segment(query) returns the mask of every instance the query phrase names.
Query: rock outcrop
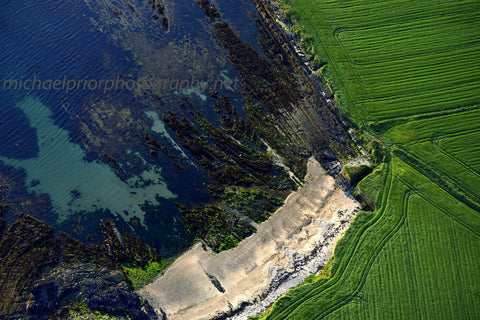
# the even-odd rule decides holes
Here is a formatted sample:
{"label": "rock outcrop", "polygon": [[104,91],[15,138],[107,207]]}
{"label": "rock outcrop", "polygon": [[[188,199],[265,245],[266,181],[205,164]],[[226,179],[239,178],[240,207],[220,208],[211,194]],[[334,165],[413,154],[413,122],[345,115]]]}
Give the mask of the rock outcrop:
{"label": "rock outcrop", "polygon": [[72,298],[77,301],[83,301],[90,309],[99,311],[110,315],[122,317],[128,316],[131,319],[147,320],[155,318],[155,314],[148,304],[142,306],[142,302],[138,296],[131,291],[127,283],[125,276],[121,271],[86,263],[82,263],[65,267],[61,266],[53,269],[39,280],[34,283],[27,305],[26,315],[36,315],[30,319],[38,319],[45,318],[49,315],[62,309],[62,304],[67,300]]}
{"label": "rock outcrop", "polygon": [[63,319],[67,317],[69,307],[76,302],[81,302],[87,305],[90,309],[99,311],[106,314],[140,320],[157,318],[150,306],[139,298],[132,290],[126,277],[113,260],[102,252],[94,250],[64,233],[57,237],[53,227],[29,215],[21,214],[20,218],[11,224],[0,239],[0,319],[46,319],[50,318]]}

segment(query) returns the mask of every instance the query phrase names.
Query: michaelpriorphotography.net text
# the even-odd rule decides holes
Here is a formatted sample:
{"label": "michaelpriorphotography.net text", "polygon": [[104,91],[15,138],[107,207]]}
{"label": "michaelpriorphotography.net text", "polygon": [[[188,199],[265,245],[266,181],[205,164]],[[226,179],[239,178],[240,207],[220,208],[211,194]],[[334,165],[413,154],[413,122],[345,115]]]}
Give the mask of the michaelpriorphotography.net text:
{"label": "michaelpriorphotography.net text", "polygon": [[66,76],[54,79],[43,79],[36,76],[30,77],[25,77],[21,76],[17,78],[5,79],[1,80],[0,89],[4,91],[10,90],[25,91],[44,90],[63,91],[67,93],[80,90],[99,91],[106,93],[110,91],[121,90],[137,91],[138,90],[145,91],[149,90],[156,91],[171,91],[181,93],[185,90],[193,90],[199,93],[203,93],[212,90],[220,90],[225,89],[235,91],[241,89],[241,82],[238,78],[230,79],[201,80],[194,77],[187,79],[161,78],[136,80],[130,79],[125,79],[118,76],[108,79],[90,79],[88,78],[78,79]]}

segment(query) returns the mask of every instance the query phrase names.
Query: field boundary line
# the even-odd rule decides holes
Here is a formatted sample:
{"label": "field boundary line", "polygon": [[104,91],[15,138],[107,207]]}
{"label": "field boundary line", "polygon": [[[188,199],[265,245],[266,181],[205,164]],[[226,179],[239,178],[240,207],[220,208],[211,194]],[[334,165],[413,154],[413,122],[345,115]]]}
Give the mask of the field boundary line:
{"label": "field boundary line", "polygon": [[[477,213],[480,218],[480,203],[477,196],[466,190],[454,180],[453,180],[441,170],[436,167],[427,164],[403,148],[397,147],[397,149],[393,151],[397,157],[427,178],[433,183],[438,186],[447,193],[451,195],[456,199],[466,205]],[[452,185],[457,189],[462,191],[463,195],[458,192],[447,185],[444,181],[448,182],[448,184]]]}
{"label": "field boundary line", "polygon": [[443,149],[438,143],[439,138],[437,137],[432,137],[432,145],[442,153],[453,161],[454,161],[465,168],[467,170],[480,179],[480,173],[479,173],[469,165],[465,163],[449,152]]}
{"label": "field boundary line", "polygon": [[[387,124],[390,122],[397,122],[403,120],[406,122],[411,121],[416,121],[428,119],[432,119],[437,117],[444,116],[452,114],[459,114],[480,109],[480,104],[473,104],[471,105],[463,106],[454,108],[450,108],[442,110],[428,112],[415,114],[416,115],[403,116],[387,118],[381,120],[375,121],[370,121],[366,123],[370,125],[373,124]],[[395,125],[403,124],[399,123]]]}
{"label": "field boundary line", "polygon": [[420,190],[416,187],[414,186],[410,183],[403,179],[401,179],[403,183],[416,192],[417,195],[436,209],[441,212],[454,221],[473,233],[477,236],[480,237],[480,229],[478,230],[477,230],[467,223],[461,220],[455,215],[446,210],[441,207],[427,196]]}
{"label": "field boundary line", "polygon": [[420,143],[431,142],[432,142],[433,145],[433,139],[440,139],[456,137],[460,137],[463,135],[474,133],[479,131],[478,130],[477,128],[473,128],[475,129],[471,129],[459,131],[448,133],[440,133],[436,135],[432,135],[432,136],[415,140],[402,144],[404,146],[410,147]]}

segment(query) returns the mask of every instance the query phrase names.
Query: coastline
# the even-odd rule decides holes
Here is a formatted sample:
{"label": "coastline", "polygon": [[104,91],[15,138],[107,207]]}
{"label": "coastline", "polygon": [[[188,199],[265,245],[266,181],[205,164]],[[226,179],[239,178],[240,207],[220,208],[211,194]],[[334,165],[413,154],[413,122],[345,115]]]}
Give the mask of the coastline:
{"label": "coastline", "polygon": [[240,243],[238,247],[215,255],[210,249],[205,250],[198,244],[178,258],[163,275],[139,291],[140,295],[147,299],[157,312],[163,315],[162,310],[170,320],[241,319],[246,319],[265,310],[282,295],[300,283],[310,274],[321,270],[333,253],[334,247],[360,208],[359,203],[346,195],[337,185],[335,181],[313,157],[308,162],[308,169],[304,185],[290,195],[283,206],[276,211],[268,220],[258,226],[257,232]]}
{"label": "coastline", "polygon": [[[344,191],[349,187],[338,170],[344,167],[336,161],[325,164],[328,174],[313,157],[309,160],[306,181],[299,190],[289,195],[284,204],[268,220],[257,226],[257,233],[242,241],[238,247],[215,255],[210,249],[204,250],[199,243],[181,256],[167,270],[163,275],[139,291],[140,295],[147,299],[164,319],[177,320],[199,320],[228,319],[243,320],[266,311],[276,300],[293,288],[301,284],[308,275],[317,273],[322,269],[331,257],[337,242],[343,235],[360,208],[360,204]],[[350,127],[337,108],[338,104],[330,88],[303,49],[302,40],[293,34],[282,18],[278,4],[275,0],[254,0],[258,13],[277,43],[305,77],[323,102],[324,107],[346,128]],[[360,150],[361,158],[365,157],[365,152],[358,144],[350,128],[347,134]],[[290,126],[295,127],[297,122],[288,121]]]}

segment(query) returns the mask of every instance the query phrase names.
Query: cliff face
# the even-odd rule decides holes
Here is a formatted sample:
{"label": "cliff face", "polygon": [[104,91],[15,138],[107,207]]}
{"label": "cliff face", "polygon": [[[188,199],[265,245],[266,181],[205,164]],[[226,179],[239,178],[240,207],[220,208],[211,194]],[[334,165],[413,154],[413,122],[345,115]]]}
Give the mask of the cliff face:
{"label": "cliff face", "polygon": [[10,225],[1,238],[0,243],[0,319],[46,319],[50,317],[63,320],[68,314],[68,307],[77,302],[83,302],[91,309],[112,315],[128,317],[132,319],[156,319],[155,313],[147,303],[142,303],[137,295],[133,293],[124,274],[118,269],[112,259],[102,253],[95,251],[78,241],[65,234],[56,236],[52,227],[41,221],[25,214]]}
{"label": "cliff face", "polygon": [[304,64],[304,60],[298,55],[293,45],[278,26],[272,9],[268,1],[260,0],[254,0],[259,16],[254,18],[260,35],[259,42],[266,57],[261,56],[247,44],[242,42],[230,27],[226,21],[213,22],[215,33],[221,45],[225,48],[232,63],[242,76],[242,84],[247,102],[257,101],[264,105],[271,117],[271,121],[287,136],[293,136],[294,144],[301,150],[307,154],[314,154],[321,157],[326,156],[346,157],[357,155],[358,151],[349,132],[349,126],[340,114],[327,90],[321,83],[319,78]]}

